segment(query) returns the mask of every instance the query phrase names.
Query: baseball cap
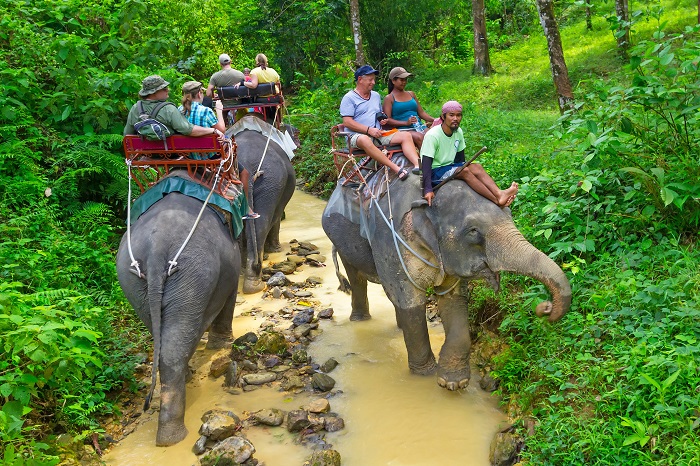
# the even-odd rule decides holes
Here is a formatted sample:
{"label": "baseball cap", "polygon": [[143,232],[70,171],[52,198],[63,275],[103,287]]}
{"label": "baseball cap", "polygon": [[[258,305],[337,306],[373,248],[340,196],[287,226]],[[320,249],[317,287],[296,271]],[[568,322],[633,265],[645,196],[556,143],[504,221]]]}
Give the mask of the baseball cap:
{"label": "baseball cap", "polygon": [[224,53],[219,56],[219,60],[220,64],[224,65],[230,63],[231,61],[231,59],[229,55],[225,53]]}
{"label": "baseball cap", "polygon": [[380,71],[374,69],[369,65],[363,65],[355,71],[354,76],[355,74],[355,80],[357,81],[360,76],[363,76],[371,74],[378,74],[379,72]]}
{"label": "baseball cap", "polygon": [[389,75],[389,79],[392,80],[396,78],[406,78],[413,75],[412,74],[412,73],[407,72],[404,68],[400,67],[395,67],[390,71]]}
{"label": "baseball cap", "polygon": [[183,84],[183,94],[188,94],[202,89],[202,83],[197,81],[189,81]]}

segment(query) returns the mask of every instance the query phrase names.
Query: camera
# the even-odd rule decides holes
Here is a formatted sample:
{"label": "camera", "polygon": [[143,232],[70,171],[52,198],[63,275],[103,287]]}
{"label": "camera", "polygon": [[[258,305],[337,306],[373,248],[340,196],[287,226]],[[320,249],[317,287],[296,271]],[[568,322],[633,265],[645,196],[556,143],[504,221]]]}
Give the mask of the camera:
{"label": "camera", "polygon": [[384,112],[380,112],[376,114],[376,117],[377,121],[382,121],[380,120],[388,119],[388,117]]}

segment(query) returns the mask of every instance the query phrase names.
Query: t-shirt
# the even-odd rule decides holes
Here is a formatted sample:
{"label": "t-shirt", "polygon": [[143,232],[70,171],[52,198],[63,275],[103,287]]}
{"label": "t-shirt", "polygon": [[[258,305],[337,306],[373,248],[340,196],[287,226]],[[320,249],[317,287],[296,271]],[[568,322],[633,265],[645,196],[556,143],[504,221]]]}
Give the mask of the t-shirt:
{"label": "t-shirt", "polygon": [[[165,105],[158,113],[155,117],[155,119],[167,126],[171,133],[177,133],[185,135],[190,135],[193,129],[193,125],[182,115],[174,105]],[[124,128],[123,135],[136,135],[137,133],[134,128],[134,124],[140,121],[140,111],[138,102],[131,107],[128,115],[126,124]],[[143,112],[149,113],[160,103],[164,100],[150,100],[142,100],[143,104]]]}
{"label": "t-shirt", "polygon": [[275,83],[280,81],[280,77],[274,69],[267,67],[263,70],[261,67],[257,67],[250,71],[251,76],[254,75],[258,77],[258,83]]}
{"label": "t-shirt", "polygon": [[457,152],[464,150],[466,146],[462,129],[458,128],[454,131],[451,136],[446,136],[441,125],[432,128],[425,134],[420,153],[421,157],[425,156],[433,158],[432,169],[452,164],[455,160]]}
{"label": "t-shirt", "polygon": [[[369,127],[380,127],[376,117],[378,113],[382,113],[382,108],[380,95],[376,91],[371,91],[369,99],[365,99],[358,94],[354,89],[345,94],[340,105],[340,113],[341,117],[352,117],[356,122]],[[348,129],[347,131],[351,133],[356,133]]]}
{"label": "t-shirt", "polygon": [[245,77],[241,71],[231,68],[227,68],[221,70],[217,72],[212,75],[209,81],[209,85],[213,85],[215,88],[220,87],[232,86],[243,81]]}
{"label": "t-shirt", "polygon": [[[185,117],[190,123],[207,128],[212,127],[218,123],[218,119],[213,110],[210,108],[203,105],[199,102],[192,102],[190,114]],[[185,108],[181,105],[178,110],[181,114]]]}

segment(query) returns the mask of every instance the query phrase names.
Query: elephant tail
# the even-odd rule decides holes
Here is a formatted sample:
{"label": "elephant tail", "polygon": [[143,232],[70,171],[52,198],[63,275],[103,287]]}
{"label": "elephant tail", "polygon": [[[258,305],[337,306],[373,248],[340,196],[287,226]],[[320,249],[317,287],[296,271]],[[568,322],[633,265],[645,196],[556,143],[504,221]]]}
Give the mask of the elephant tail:
{"label": "elephant tail", "polygon": [[336,275],[338,278],[340,284],[338,289],[343,292],[347,294],[351,294],[351,287],[348,279],[340,272],[338,260],[337,255],[337,249],[334,244],[332,247],[332,255],[333,261],[335,268]]}
{"label": "elephant tail", "polygon": [[149,271],[148,277],[148,298],[152,328],[153,341],[154,341],[152,376],[152,382],[144,403],[144,411],[149,408],[156,384],[159,367],[159,363],[161,348],[161,328],[162,306],[162,301],[165,278],[165,274],[154,271]]}

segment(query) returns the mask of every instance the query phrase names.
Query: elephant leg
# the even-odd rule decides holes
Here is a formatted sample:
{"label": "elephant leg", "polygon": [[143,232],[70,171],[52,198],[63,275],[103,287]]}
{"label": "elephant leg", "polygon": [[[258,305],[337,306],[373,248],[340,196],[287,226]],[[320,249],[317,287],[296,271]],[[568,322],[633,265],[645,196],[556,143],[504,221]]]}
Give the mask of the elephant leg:
{"label": "elephant leg", "polygon": [[266,236],[262,233],[267,231],[269,220],[262,218],[250,221],[246,227],[246,246],[247,250],[246,257],[246,264],[244,276],[243,293],[248,294],[255,293],[262,290],[265,286],[261,279],[263,255],[263,241]]}
{"label": "elephant leg", "polygon": [[341,256],[340,256],[344,266],[351,289],[351,310],[350,321],[358,321],[369,320],[371,317],[369,310],[369,304],[367,294],[367,279],[361,274],[357,268],[352,265]]}
{"label": "elephant leg", "polygon": [[264,252],[280,252],[282,249],[279,238],[280,225],[280,221],[275,221],[272,225],[266,239],[264,248]]}
{"label": "elephant leg", "polygon": [[411,372],[420,375],[432,375],[438,367],[430,345],[427,323],[425,312],[425,305],[418,305],[404,309],[396,309],[397,323],[403,332],[404,340],[407,349],[409,368]]}
{"label": "elephant leg", "polygon": [[[188,363],[201,336],[194,331],[199,326],[191,319],[184,319],[178,322],[172,321],[163,323],[162,347],[159,367],[161,384],[159,421],[156,439],[156,446],[167,446],[175,444],[183,440],[189,434],[184,422],[186,402],[186,379],[189,372]],[[186,334],[189,330],[191,334]]]}
{"label": "elephant leg", "polygon": [[231,296],[226,301],[223,307],[211,325],[209,331],[209,336],[206,347],[208,349],[220,349],[231,345],[233,340],[232,335],[232,323],[237,293],[237,289],[235,289]]}
{"label": "elephant leg", "polygon": [[439,366],[437,376],[439,385],[450,390],[465,388],[468,384],[470,379],[470,370],[469,359],[471,347],[471,340],[469,331],[468,310],[467,299],[456,290],[444,296],[441,296],[438,301],[438,306],[445,333],[445,341],[440,351]]}

